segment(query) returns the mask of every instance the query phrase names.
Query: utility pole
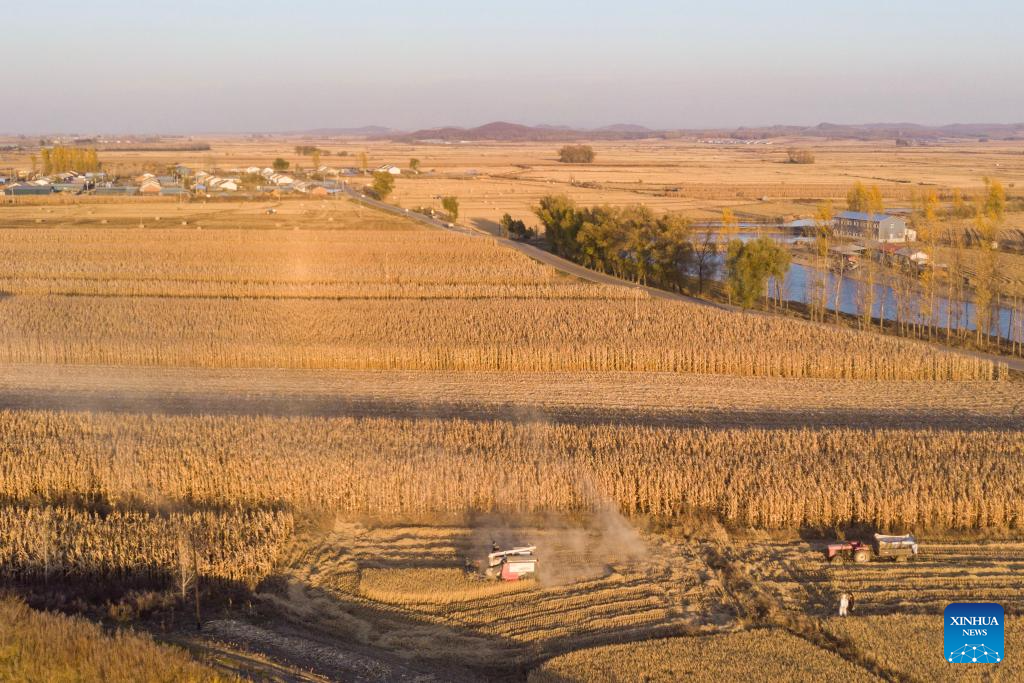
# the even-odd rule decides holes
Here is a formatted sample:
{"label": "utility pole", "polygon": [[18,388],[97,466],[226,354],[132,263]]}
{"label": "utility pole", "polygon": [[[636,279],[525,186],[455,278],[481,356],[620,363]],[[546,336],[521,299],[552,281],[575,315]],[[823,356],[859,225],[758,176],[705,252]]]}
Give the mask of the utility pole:
{"label": "utility pole", "polygon": [[196,628],[200,632],[202,627],[200,605],[200,592],[198,562],[197,552],[194,539],[193,537],[192,548],[192,552],[194,579],[194,590],[195,610]]}

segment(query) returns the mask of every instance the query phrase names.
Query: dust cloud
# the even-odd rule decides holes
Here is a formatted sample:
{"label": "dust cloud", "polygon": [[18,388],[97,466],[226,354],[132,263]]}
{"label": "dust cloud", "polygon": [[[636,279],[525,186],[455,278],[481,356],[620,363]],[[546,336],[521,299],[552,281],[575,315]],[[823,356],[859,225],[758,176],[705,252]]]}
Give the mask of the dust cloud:
{"label": "dust cloud", "polygon": [[623,563],[642,561],[649,557],[649,548],[637,530],[613,506],[607,505],[577,517],[554,514],[531,516],[527,519],[495,515],[489,515],[473,521],[471,538],[473,545],[471,556],[486,566],[486,556],[494,542],[504,549],[535,544],[538,561],[537,579],[544,587],[557,586],[604,577],[614,572],[614,566]]}

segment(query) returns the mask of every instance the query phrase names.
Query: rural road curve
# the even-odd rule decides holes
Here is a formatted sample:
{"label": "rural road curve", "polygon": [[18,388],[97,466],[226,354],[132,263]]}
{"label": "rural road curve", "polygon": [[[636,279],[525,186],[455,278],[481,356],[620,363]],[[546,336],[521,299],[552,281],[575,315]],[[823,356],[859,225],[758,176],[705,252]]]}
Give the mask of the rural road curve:
{"label": "rural road curve", "polygon": [[[740,311],[736,307],[700,299],[669,291],[630,282],[608,274],[598,272],[577,264],[531,244],[510,240],[479,229],[473,229],[458,225],[451,227],[445,222],[370,198],[345,185],[347,194],[356,201],[377,209],[412,219],[432,227],[472,236],[489,236],[535,260],[550,266],[563,273],[597,284],[626,287],[643,291],[654,298],[700,305],[721,310]],[[1017,359],[974,351],[939,346],[945,350],[967,356],[1005,364],[1013,371],[1024,373],[1024,359]],[[751,311],[747,313],[771,316],[775,314],[762,311]]]}
{"label": "rural road curve", "polygon": [[501,241],[505,245],[535,260],[550,266],[561,272],[583,280],[598,284],[625,287],[642,291],[655,298],[673,301],[680,301],[725,310],[735,310],[735,308],[669,291],[634,283],[584,267],[531,244],[510,240],[488,232],[455,224],[451,227],[445,222],[383,202],[368,197],[346,186],[346,191],[351,198],[365,205],[390,213],[403,216],[432,227],[472,236],[488,236]]}

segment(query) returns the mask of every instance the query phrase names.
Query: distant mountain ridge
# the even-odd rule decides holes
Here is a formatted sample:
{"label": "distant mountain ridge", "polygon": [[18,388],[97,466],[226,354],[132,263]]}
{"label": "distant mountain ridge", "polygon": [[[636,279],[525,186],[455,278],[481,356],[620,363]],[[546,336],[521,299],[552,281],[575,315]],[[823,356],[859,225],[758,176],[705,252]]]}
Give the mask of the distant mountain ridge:
{"label": "distant mountain ridge", "polygon": [[627,124],[618,124],[604,128],[592,130],[581,130],[562,126],[540,125],[534,126],[498,121],[471,128],[453,127],[445,127],[419,130],[398,137],[409,140],[439,140],[447,142],[492,140],[497,141],[568,141],[584,139],[628,139],[648,137],[655,133],[644,127]]}
{"label": "distant mountain ridge", "polygon": [[357,137],[375,139],[388,139],[407,142],[424,141],[458,142],[465,141],[546,142],[592,140],[624,140],[650,138],[709,137],[747,140],[781,137],[799,137],[860,140],[902,139],[928,141],[946,138],[957,139],[983,138],[988,139],[1024,139],[1024,123],[997,124],[991,123],[960,123],[937,126],[908,123],[837,124],[825,122],[812,126],[779,125],[752,127],[654,130],[638,124],[619,123],[591,129],[545,124],[532,126],[502,121],[495,121],[474,127],[445,126],[406,132],[382,126],[367,126],[352,128],[321,128],[300,132],[304,135],[326,137]]}

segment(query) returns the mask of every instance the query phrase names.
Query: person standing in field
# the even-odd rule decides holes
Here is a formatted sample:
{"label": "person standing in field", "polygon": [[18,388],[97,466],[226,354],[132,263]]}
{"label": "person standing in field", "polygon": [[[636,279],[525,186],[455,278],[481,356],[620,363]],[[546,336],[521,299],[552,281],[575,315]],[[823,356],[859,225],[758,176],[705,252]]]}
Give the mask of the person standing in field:
{"label": "person standing in field", "polygon": [[844,617],[848,616],[848,610],[850,602],[850,595],[845,592],[841,594],[839,601],[839,616]]}

